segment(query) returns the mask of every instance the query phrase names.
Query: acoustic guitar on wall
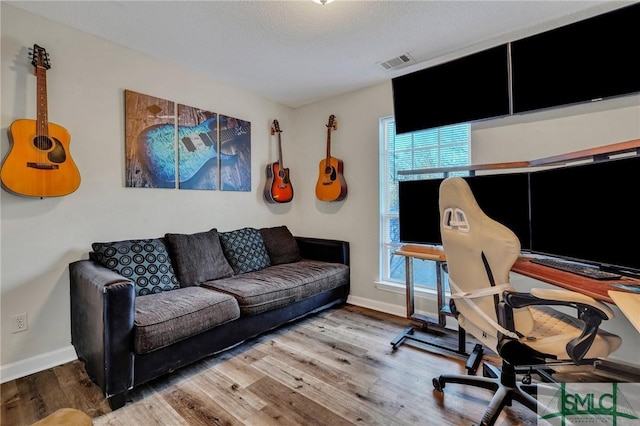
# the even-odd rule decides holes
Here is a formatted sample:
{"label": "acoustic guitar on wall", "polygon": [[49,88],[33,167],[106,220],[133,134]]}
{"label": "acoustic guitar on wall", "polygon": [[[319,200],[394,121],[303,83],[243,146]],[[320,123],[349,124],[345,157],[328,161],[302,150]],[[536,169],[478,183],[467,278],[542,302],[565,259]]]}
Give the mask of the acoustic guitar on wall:
{"label": "acoustic guitar on wall", "polygon": [[11,147],[3,162],[0,177],[4,189],[18,195],[34,197],[54,197],[67,195],[77,190],[80,184],[80,175],[78,169],[69,152],[70,134],[63,126],[48,122],[46,72],[50,67],[49,56],[44,49],[35,43],[29,54],[37,79],[36,88],[37,120],[21,119],[13,121],[8,130],[8,134]]}
{"label": "acoustic guitar on wall", "polygon": [[334,115],[330,115],[328,120],[327,131],[326,158],[320,161],[319,166],[319,176],[316,185],[316,195],[319,200],[332,202],[343,200],[347,194],[347,185],[343,175],[343,161],[337,158],[331,156],[331,130],[337,130],[337,122]]}
{"label": "acoustic guitar on wall", "polygon": [[293,188],[290,180],[289,169],[284,167],[282,157],[281,130],[277,120],[273,120],[273,124],[271,128],[271,135],[277,134],[278,138],[278,161],[268,165],[266,169],[267,180],[264,191],[264,195],[267,202],[272,203],[285,203],[290,202],[293,198]]}

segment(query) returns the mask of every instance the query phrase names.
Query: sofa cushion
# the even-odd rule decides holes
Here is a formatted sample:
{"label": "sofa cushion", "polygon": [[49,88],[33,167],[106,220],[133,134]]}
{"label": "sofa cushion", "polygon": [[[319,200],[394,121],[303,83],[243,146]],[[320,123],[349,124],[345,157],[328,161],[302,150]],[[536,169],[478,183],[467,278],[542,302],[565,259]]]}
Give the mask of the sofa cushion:
{"label": "sofa cushion", "polygon": [[286,226],[276,226],[278,227],[263,228],[259,230],[262,237],[272,265],[296,262],[302,259],[301,253],[294,237]]}
{"label": "sofa cushion", "polygon": [[136,353],[141,354],[165,347],[174,343],[238,318],[240,314],[238,304],[232,296],[196,286],[171,291],[135,299],[134,336],[134,348]]}
{"label": "sofa cushion", "polygon": [[172,290],[179,288],[179,283],[174,271],[171,260],[164,242],[162,238],[151,239],[128,240],[109,242],[96,242],[92,244],[93,251],[91,258],[106,267],[133,281],[135,286],[135,292],[137,296],[142,296]]}
{"label": "sofa cushion", "polygon": [[246,227],[241,229],[220,233],[220,240],[225,255],[235,274],[241,274],[261,270],[271,265],[269,256],[260,233],[258,229]]}
{"label": "sofa cushion", "polygon": [[191,234],[165,234],[170,254],[174,263],[176,274],[181,287],[197,286],[206,281],[221,278],[232,276],[234,272],[226,258],[223,252],[217,230],[215,228],[209,231]]}
{"label": "sofa cushion", "polygon": [[247,273],[230,278],[206,282],[202,286],[232,295],[237,299],[242,316],[254,315],[298,301],[349,283],[349,267],[342,264],[308,260],[302,260],[298,262],[277,265],[258,271]]}

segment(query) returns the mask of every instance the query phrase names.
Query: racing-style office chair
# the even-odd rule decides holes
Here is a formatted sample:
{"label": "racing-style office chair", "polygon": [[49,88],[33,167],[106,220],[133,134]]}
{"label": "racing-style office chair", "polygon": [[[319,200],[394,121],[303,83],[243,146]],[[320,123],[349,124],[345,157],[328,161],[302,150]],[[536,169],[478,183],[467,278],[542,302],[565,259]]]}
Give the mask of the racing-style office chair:
{"label": "racing-style office chair", "polygon": [[[529,293],[517,292],[510,286],[509,273],[520,253],[520,241],[510,229],[488,217],[478,205],[466,181],[459,177],[449,177],[442,182],[439,195],[440,227],[448,271],[451,294],[450,307],[460,326],[502,358],[502,367],[498,369],[485,363],[482,376],[458,374],[444,374],[432,379],[435,389],[442,392],[447,383],[465,384],[494,391],[494,395],[482,418],[481,425],[494,425],[504,406],[516,401],[537,412],[536,385],[531,384],[531,373],[525,373],[523,381],[517,381],[523,367],[541,375],[544,381],[552,381],[549,371],[556,364],[586,365],[589,360],[606,357],[620,346],[621,338],[598,328],[601,321],[613,318],[614,314],[606,305],[587,296],[575,292],[557,289],[532,289]],[[568,306],[577,309],[576,317],[550,308],[554,305]]]}

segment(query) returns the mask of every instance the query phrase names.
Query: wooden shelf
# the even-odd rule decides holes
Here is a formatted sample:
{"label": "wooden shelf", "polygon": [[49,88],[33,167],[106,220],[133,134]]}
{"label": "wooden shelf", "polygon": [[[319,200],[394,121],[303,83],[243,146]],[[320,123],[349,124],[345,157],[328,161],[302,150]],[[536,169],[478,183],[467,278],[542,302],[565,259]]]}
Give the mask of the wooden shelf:
{"label": "wooden shelf", "polygon": [[421,169],[398,171],[398,175],[432,174],[443,173],[447,176],[449,172],[468,171],[473,175],[476,171],[509,169],[563,165],[569,163],[584,160],[600,161],[610,158],[615,155],[635,152],[635,155],[640,155],[640,138],[627,141],[621,142],[583,150],[527,161],[520,161],[461,166],[444,167]]}
{"label": "wooden shelf", "polygon": [[543,158],[535,160],[529,161],[529,166],[540,166],[559,165],[582,160],[589,160],[597,161],[610,158],[611,156],[625,153],[634,152],[640,156],[640,139],[635,139],[627,141],[584,150],[577,151],[570,153]]}
{"label": "wooden shelf", "polygon": [[525,168],[530,166],[530,162],[526,161],[517,161],[515,162],[507,162],[487,164],[475,165],[456,166],[424,169],[406,170],[402,170],[397,172],[398,175],[428,174],[439,173],[448,173],[458,171],[469,171],[474,172],[480,170],[512,169],[517,168]]}

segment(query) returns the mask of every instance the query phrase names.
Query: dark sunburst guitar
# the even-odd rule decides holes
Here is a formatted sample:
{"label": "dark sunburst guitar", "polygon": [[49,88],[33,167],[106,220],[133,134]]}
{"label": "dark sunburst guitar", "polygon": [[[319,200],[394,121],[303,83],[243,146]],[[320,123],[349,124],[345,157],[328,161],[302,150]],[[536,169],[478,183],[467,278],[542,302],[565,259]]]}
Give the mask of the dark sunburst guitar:
{"label": "dark sunburst guitar", "polygon": [[15,194],[33,197],[54,197],[67,195],[77,190],[80,184],[80,173],[69,152],[70,134],[63,126],[48,122],[46,72],[50,67],[49,56],[44,48],[35,44],[29,54],[37,80],[37,120],[21,119],[13,121],[8,130],[8,134],[11,147],[2,165],[0,176],[3,188]]}
{"label": "dark sunburst guitar", "polygon": [[334,115],[330,115],[327,126],[327,135],[326,158],[320,161],[319,166],[319,176],[316,185],[316,195],[319,200],[324,201],[339,201],[344,199],[347,194],[347,185],[343,175],[343,161],[337,158],[331,156],[331,130],[337,130],[337,122]]}
{"label": "dark sunburst guitar", "polygon": [[264,191],[264,195],[267,202],[272,203],[285,203],[290,202],[293,198],[293,188],[290,180],[289,169],[284,167],[282,157],[281,131],[277,120],[274,119],[271,131],[272,136],[277,133],[278,141],[278,161],[268,165],[266,169],[267,180]]}

